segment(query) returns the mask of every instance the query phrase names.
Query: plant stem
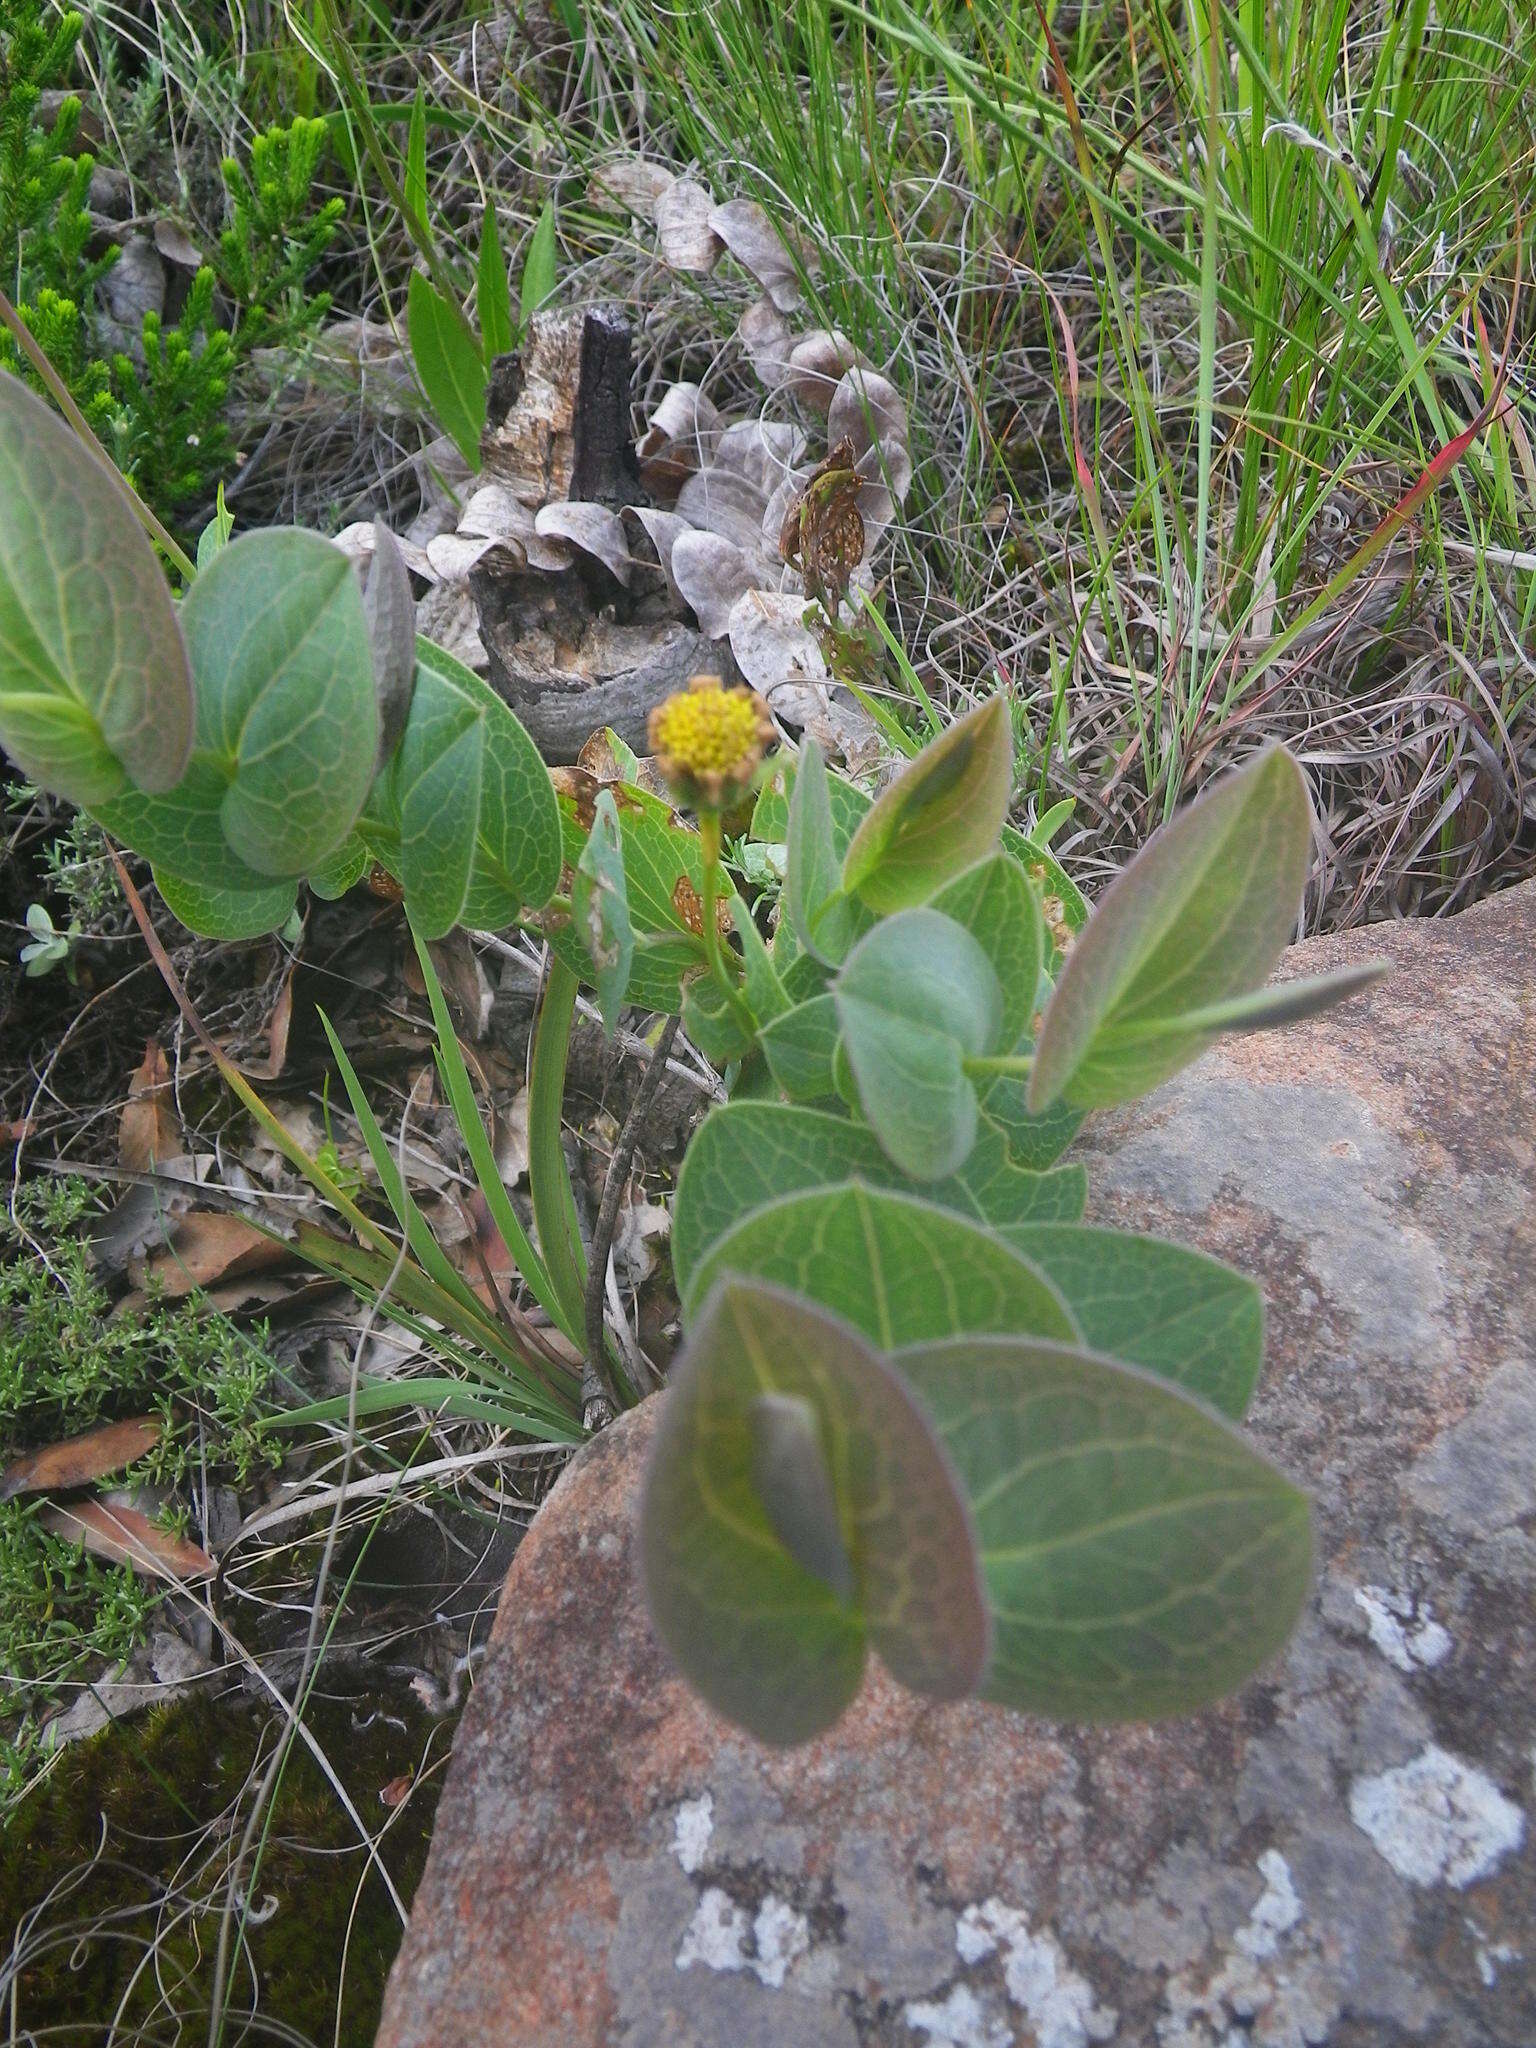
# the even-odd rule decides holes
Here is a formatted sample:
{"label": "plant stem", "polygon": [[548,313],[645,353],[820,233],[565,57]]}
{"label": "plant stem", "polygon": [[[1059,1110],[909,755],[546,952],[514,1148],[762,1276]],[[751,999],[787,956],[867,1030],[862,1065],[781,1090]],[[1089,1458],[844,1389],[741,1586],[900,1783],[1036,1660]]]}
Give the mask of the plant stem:
{"label": "plant stem", "polygon": [[604,1302],[608,1265],[621,1201],[642,1123],[665,1075],[668,1058],[680,1025],[680,1016],[669,1016],[654,1047],[615,1146],[606,1177],[589,1264],[585,1303],[587,1374],[582,1387],[583,1415],[589,1427],[602,1426],[622,1405],[609,1368],[606,1345]]}
{"label": "plant stem", "polygon": [[56,370],[4,292],[0,290],[0,321],[12,334],[74,431],[96,454],[120,490],[126,495],[136,518],[189,583],[196,577],[196,566],[112,460],[89,425]]}
{"label": "plant stem", "polygon": [[967,1056],[962,1063],[964,1073],[971,1078],[986,1078],[1000,1076],[1027,1077],[1032,1070],[1033,1055]]}
{"label": "plant stem", "polygon": [[544,994],[535,1029],[529,1087],[529,1182],[540,1253],[561,1310],[562,1327],[574,1343],[581,1344],[585,1325],[586,1265],[562,1142],[563,1093],[579,977],[551,950]]}
{"label": "plant stem", "polygon": [[756,1023],[735,979],[727,971],[720,942],[717,908],[720,899],[722,828],[721,814],[713,809],[700,812],[700,834],[702,845],[702,891],[701,912],[702,936],[709,968],[724,997],[735,1023],[755,1042],[757,1033]]}

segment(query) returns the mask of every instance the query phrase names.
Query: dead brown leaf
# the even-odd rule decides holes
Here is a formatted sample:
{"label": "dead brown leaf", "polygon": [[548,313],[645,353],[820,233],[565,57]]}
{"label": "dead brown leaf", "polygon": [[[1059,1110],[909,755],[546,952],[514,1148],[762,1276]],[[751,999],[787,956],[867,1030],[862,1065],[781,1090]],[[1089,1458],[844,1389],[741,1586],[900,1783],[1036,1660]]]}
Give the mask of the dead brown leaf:
{"label": "dead brown leaf", "polygon": [[143,1575],[177,1582],[213,1576],[217,1571],[216,1561],[197,1545],[164,1530],[135,1508],[87,1499],[67,1506],[47,1505],[39,1513],[44,1526],[68,1541],[81,1542],[89,1553],[116,1562],[125,1562]]}
{"label": "dead brown leaf", "polygon": [[119,1163],[126,1168],[142,1172],[185,1151],[174,1105],[172,1077],[164,1049],[153,1036],[146,1043],[143,1059],[130,1080],[128,1100],[121,1115],[119,1130]]}
{"label": "dead brown leaf", "polygon": [[154,1417],[141,1417],[102,1426],[19,1457],[0,1474],[0,1503],[27,1493],[69,1490],[119,1471],[150,1451],[160,1438],[161,1425]]}
{"label": "dead brown leaf", "polygon": [[247,1059],[241,1062],[241,1070],[251,1079],[269,1081],[278,1080],[286,1064],[292,1020],[294,974],[297,964],[296,956],[290,963],[268,1022],[268,1051],[266,1057],[258,1060]]}
{"label": "dead brown leaf", "polygon": [[163,1293],[170,1298],[182,1298],[193,1291],[247,1275],[268,1271],[293,1257],[289,1246],[263,1233],[238,1215],[212,1211],[193,1211],[177,1227],[169,1249],[156,1255],[135,1278],[139,1284],[151,1274],[159,1280]]}

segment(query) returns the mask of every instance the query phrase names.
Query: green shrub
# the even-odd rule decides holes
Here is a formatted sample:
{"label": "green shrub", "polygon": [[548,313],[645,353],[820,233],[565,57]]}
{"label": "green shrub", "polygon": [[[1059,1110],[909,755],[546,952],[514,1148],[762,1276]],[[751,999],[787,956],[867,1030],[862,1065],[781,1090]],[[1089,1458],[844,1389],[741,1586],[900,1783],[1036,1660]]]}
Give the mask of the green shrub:
{"label": "green shrub", "polygon": [[[234,446],[229,414],[238,379],[258,350],[294,351],[312,337],[330,305],[329,294],[309,290],[309,280],[334,238],[345,202],[315,197],[315,185],[329,137],[325,121],[315,118],[272,127],[253,138],[248,166],[231,157],[221,166],[230,216],[213,261],[198,269],[178,318],[168,323],[153,309],[144,315],[136,351],[96,355],[91,334],[98,285],[119,254],[111,243],[92,257],[93,225],[87,203],[95,159],[74,150],[82,112],[78,97],[66,97],[49,123],[42,118],[42,94],[66,85],[83,24],[80,14],[50,16],[40,0],[16,0],[0,33],[0,284],[94,430],[148,502],[167,517],[206,498],[229,466]],[[33,369],[13,336],[0,330],[0,364],[41,390]]]}

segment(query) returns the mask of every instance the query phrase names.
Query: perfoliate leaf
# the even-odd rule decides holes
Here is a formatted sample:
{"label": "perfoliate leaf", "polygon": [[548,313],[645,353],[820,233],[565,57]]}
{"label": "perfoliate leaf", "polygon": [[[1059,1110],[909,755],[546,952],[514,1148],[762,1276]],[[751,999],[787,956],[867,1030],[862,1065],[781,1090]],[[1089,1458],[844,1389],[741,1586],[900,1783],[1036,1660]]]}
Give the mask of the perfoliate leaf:
{"label": "perfoliate leaf", "polygon": [[375,770],[377,715],[366,625],[355,578],[348,560],[319,536],[290,529],[265,529],[229,543],[197,578],[181,606],[181,621],[198,679],[196,744],[185,773],[173,791],[157,796],[130,791],[92,810],[110,833],[190,888],[269,896],[274,879],[294,879],[326,861],[348,839]]}
{"label": "perfoliate leaf", "polygon": [[549,774],[532,739],[510,708],[483,679],[429,640],[417,640],[418,683],[427,674],[445,680],[480,708],[484,728],[479,817],[469,889],[460,918],[470,928],[497,931],[512,923],[522,911],[544,906],[558,885],[563,857],[560,816]]}
{"label": "perfoliate leaf", "polygon": [[1061,956],[1087,921],[1088,907],[1079,889],[1046,848],[1005,823],[1002,833],[1002,848],[1020,862],[1038,893],[1044,925],[1045,970],[1053,976],[1057,973]]}
{"label": "perfoliate leaf", "polygon": [[1077,1224],[1025,1220],[998,1233],[1041,1268],[1054,1283],[1076,1317],[1088,1348],[1146,1369],[1196,1395],[1235,1420],[1244,1416],[1263,1360],[1263,1303],[1256,1283],[1221,1262],[1189,1248],[1151,1236]]}
{"label": "perfoliate leaf", "polygon": [[423,667],[411,696],[405,727],[387,773],[399,832],[399,873],[412,923],[423,939],[446,937],[462,917],[475,858],[482,810],[486,715],[478,701],[451,678]]}
{"label": "perfoliate leaf", "polygon": [[239,891],[180,878],[156,866],[152,871],[155,885],[166,905],[182,924],[199,936],[230,941],[253,939],[281,929],[295,908],[298,885],[291,881],[271,883],[254,891]]}
{"label": "perfoliate leaf", "polygon": [[453,440],[471,468],[477,471],[480,465],[480,438],[485,424],[487,376],[480,348],[458,308],[447,301],[423,273],[413,272],[408,285],[407,326],[412,356],[422,388],[440,426]]}
{"label": "perfoliate leaf", "polygon": [[925,747],[875,802],[857,829],[844,861],[842,886],[875,910],[888,913],[930,899],[936,888],[995,849],[1006,812],[1012,773],[1012,744],[1006,701],[996,695]]}
{"label": "perfoliate leaf", "polygon": [[477,308],[481,331],[483,359],[488,372],[497,357],[511,351],[515,339],[511,296],[506,263],[500,236],[495,205],[491,200],[484,209],[477,273]]}
{"label": "perfoliate leaf", "polygon": [[759,1028],[759,1043],[773,1078],[790,1102],[824,1101],[836,1095],[833,1061],[839,1039],[839,1024],[834,1000],[830,993],[823,993],[794,1005]]}
{"label": "perfoliate leaf", "polygon": [[378,705],[380,765],[388,758],[403,731],[416,671],[416,626],[415,601],[406,564],[398,543],[387,523],[376,519],[373,529],[375,545],[363,597]]}
{"label": "perfoliate leaf", "polygon": [[853,906],[844,899],[835,846],[826,768],[818,743],[811,737],[802,744],[795,775],[787,825],[788,864],[783,899],[795,933],[805,950],[821,961],[834,962],[842,958],[854,934]]}
{"label": "perfoliate leaf", "polygon": [[722,989],[708,972],[690,977],[683,985],[681,1007],[682,1026],[689,1040],[716,1069],[723,1069],[744,1057],[754,1043],[734,1014]]}
{"label": "perfoliate leaf", "polygon": [[1029,1107],[1039,1111],[1062,1099],[1087,1109],[1141,1095],[1199,1055],[1222,1026],[1208,1014],[1262,986],[1291,934],[1306,878],[1311,819],[1305,781],[1285,751],[1272,747],[1246,768],[1224,779],[1158,832],[1111,886],[1072,948],[1045,1014],[1029,1085]]}
{"label": "perfoliate leaf", "polygon": [[0,741],[21,771],[38,785],[81,805],[96,805],[130,788],[157,794],[172,789],[185,771],[193,738],[195,705],[189,660],[160,563],[126,499],[124,485],[18,378],[0,371]]}
{"label": "perfoliate leaf", "polygon": [[520,285],[520,310],[524,327],[533,313],[554,295],[557,285],[558,250],[555,211],[553,201],[548,201],[542,209],[528,245]]}
{"label": "perfoliate leaf", "polygon": [[1002,1015],[996,1045],[1011,1051],[1031,1034],[1042,963],[1041,917],[1036,895],[1021,865],[1010,854],[998,852],[962,872],[937,892],[928,907],[963,927],[976,942],[992,966],[1002,993]]}
{"label": "perfoliate leaf", "polygon": [[312,893],[323,900],[335,900],[345,895],[369,870],[370,856],[366,843],[355,833],[310,873],[306,879]]}
{"label": "perfoliate leaf", "polygon": [[884,918],[853,947],[835,980],[834,998],[845,1051],[863,1112],[884,1150],[903,1171],[919,1180],[939,1179],[958,1171],[970,1151],[977,1131],[977,1093],[964,1068],[965,1057],[999,1049],[1005,998],[988,957],[968,931],[934,909],[914,909]]}
{"label": "perfoliate leaf", "polygon": [[[981,1683],[990,1640],[967,1509],[932,1429],[902,1384],[852,1330],[813,1305],[772,1289],[731,1281],[716,1291],[698,1318],[670,1381],[648,1468],[641,1510],[641,1573],[656,1630],[690,1681],[711,1705],[764,1741],[788,1744],[808,1739],[832,1723],[857,1692],[869,1646],[903,1682],[935,1698],[964,1697]],[[818,1461],[809,1473],[792,1469],[796,1450]]]}
{"label": "perfoliate leaf", "polygon": [[1074,1348],[1005,1336],[965,1339],[898,1352],[889,1361],[910,1384],[944,1439],[973,1510],[995,1636],[984,1696],[1023,1711],[1064,1719],[1139,1719],[1192,1711],[1239,1684],[1283,1644],[1307,1596],[1311,1567],[1310,1512],[1304,1495],[1221,1418],[1151,1375]]}
{"label": "perfoliate leaf", "polygon": [[[699,833],[683,825],[667,802],[640,788],[625,784],[613,787],[622,838],[629,911],[635,942],[628,1001],[660,1012],[680,1009],[682,979],[704,964],[702,912],[703,873]],[[591,806],[571,793],[561,793],[557,801],[565,860],[574,867],[579,861],[590,824]],[[591,963],[579,938],[569,926],[551,932],[551,944],[576,972],[590,981]]]}
{"label": "perfoliate leaf", "polygon": [[715,1240],[693,1275],[691,1299],[701,1300],[718,1277],[731,1273],[795,1291],[850,1322],[882,1349],[970,1331],[1029,1332],[1065,1342],[1078,1342],[1080,1330],[1058,1291],[1040,1270],[995,1234],[953,1212],[910,1195],[848,1183],[776,1199],[750,1212],[735,1228]]}
{"label": "perfoliate leaf", "polygon": [[1059,1102],[1037,1116],[1027,1108],[1027,1081],[1002,1075],[980,1093],[982,1128],[992,1127],[1005,1141],[1016,1164],[1041,1172],[1053,1164],[1069,1147],[1084,1121],[1085,1112]]}
{"label": "perfoliate leaf", "polygon": [[197,750],[228,776],[219,814],[225,837],[235,855],[263,876],[299,877],[345,840],[372,782],[377,757],[378,718],[367,626],[352,565],[330,542],[298,529],[262,529],[229,543],[195,581],[181,607],[181,622],[198,686]]}
{"label": "perfoliate leaf", "polygon": [[594,819],[577,866],[572,892],[572,912],[575,929],[586,946],[606,1032],[611,1038],[624,1002],[634,954],[634,935],[629,916],[622,839],[617,809],[611,791],[604,789],[596,800]]}
{"label": "perfoliate leaf", "polygon": [[1082,1215],[1087,1179],[1081,1166],[1036,1173],[1013,1165],[1004,1140],[986,1128],[957,1176],[914,1187],[885,1155],[869,1128],[828,1111],[787,1103],[736,1099],[711,1111],[689,1143],[674,1199],[671,1247],[674,1274],[685,1308],[693,1301],[697,1268],[708,1249],[752,1212],[781,1197],[852,1180],[912,1193],[975,1221],[996,1226],[1031,1223],[1073,1223]]}

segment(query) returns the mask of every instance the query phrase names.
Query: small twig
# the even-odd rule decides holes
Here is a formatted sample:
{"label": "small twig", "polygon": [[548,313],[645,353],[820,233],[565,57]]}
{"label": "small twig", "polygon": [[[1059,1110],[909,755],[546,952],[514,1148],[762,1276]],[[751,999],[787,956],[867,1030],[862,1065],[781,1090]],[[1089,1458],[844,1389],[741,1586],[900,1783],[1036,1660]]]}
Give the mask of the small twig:
{"label": "small twig", "polygon": [[584,1306],[587,1364],[581,1391],[585,1424],[590,1430],[602,1427],[612,1420],[618,1405],[606,1354],[604,1303],[607,1271],[621,1203],[642,1122],[666,1073],[668,1058],[681,1021],[677,1015],[669,1017],[655,1045],[615,1145],[605,1181],[590,1254]]}

